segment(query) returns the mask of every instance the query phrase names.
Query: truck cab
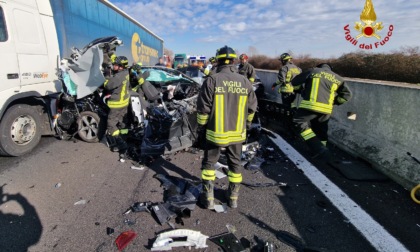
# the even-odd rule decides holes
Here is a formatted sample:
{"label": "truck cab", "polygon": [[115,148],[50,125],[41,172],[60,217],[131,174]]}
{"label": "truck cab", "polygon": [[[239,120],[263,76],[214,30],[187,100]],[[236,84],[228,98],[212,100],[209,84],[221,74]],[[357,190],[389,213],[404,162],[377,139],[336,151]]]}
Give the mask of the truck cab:
{"label": "truck cab", "polygon": [[0,53],[2,60],[0,64],[0,154],[5,155],[18,156],[30,151],[39,141],[42,134],[54,134],[53,130],[49,123],[47,108],[48,99],[42,98],[61,90],[61,84],[57,76],[59,57],[59,47],[57,41],[57,36],[51,8],[48,0],[16,0],[12,1],[0,0]]}

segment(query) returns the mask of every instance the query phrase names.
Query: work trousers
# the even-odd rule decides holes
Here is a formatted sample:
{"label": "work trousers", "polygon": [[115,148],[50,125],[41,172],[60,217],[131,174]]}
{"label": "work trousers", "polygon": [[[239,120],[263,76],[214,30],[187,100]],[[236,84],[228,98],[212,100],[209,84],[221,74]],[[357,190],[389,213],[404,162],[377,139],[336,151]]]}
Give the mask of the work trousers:
{"label": "work trousers", "polygon": [[331,116],[330,114],[324,114],[304,109],[298,109],[293,118],[293,123],[296,130],[298,134],[299,134],[309,129],[311,129],[321,141],[328,141],[328,122]]}
{"label": "work trousers", "polygon": [[293,102],[294,102],[296,98],[296,94],[294,93],[287,93],[281,92],[281,97],[283,106],[285,109],[290,111],[292,107],[292,103],[293,104],[293,108],[294,106]]}
{"label": "work trousers", "polygon": [[124,129],[126,129],[128,123],[127,112],[127,107],[123,107],[125,108],[110,108],[107,121],[107,134],[112,135],[117,135],[119,134],[119,130]]}
{"label": "work trousers", "polygon": [[[233,144],[225,147],[226,151],[227,163],[230,171],[236,174],[241,174],[242,168],[241,162],[242,146],[242,142],[237,144]],[[208,170],[215,170],[214,164],[218,162],[220,156],[221,148],[223,148],[212,144],[207,141],[204,153],[204,157],[202,163],[202,168]]]}

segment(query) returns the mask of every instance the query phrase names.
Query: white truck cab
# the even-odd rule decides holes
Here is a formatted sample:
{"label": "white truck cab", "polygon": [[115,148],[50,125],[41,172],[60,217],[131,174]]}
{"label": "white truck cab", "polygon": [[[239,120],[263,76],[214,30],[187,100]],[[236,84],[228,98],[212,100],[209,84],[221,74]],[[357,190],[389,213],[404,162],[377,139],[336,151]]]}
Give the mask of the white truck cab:
{"label": "white truck cab", "polygon": [[0,154],[5,155],[18,156],[28,152],[37,145],[42,134],[55,133],[50,125],[47,110],[47,95],[59,92],[61,88],[57,73],[59,58],[59,48],[55,26],[49,0],[0,0],[0,54],[2,59],[0,66]]}

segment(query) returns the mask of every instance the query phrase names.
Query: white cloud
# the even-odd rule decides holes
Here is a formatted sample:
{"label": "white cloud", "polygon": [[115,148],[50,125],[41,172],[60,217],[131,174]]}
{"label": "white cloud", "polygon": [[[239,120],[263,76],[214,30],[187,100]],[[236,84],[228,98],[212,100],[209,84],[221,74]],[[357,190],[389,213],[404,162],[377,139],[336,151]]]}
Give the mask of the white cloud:
{"label": "white cloud", "polygon": [[255,5],[264,6],[268,6],[272,4],[272,1],[270,0],[254,0],[252,1]]}
{"label": "white cloud", "polygon": [[245,30],[247,26],[245,22],[240,22],[238,23],[230,23],[220,24],[219,27],[222,30],[227,32],[232,35],[234,35]]}

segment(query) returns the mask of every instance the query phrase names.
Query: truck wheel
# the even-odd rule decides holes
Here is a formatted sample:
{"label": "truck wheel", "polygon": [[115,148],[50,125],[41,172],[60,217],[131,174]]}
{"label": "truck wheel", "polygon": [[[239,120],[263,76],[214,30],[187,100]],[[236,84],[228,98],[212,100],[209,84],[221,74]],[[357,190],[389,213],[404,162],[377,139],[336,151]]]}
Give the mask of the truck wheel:
{"label": "truck wheel", "polygon": [[98,134],[100,121],[100,117],[96,113],[89,111],[84,111],[80,113],[80,116],[77,122],[79,131],[78,132],[79,137],[84,141],[89,143],[98,142],[99,140]]}
{"label": "truck wheel", "polygon": [[18,104],[9,108],[6,112],[0,123],[0,154],[10,156],[19,156],[29,152],[38,144],[41,138],[41,121],[40,116],[36,108],[32,106],[22,104]]}

